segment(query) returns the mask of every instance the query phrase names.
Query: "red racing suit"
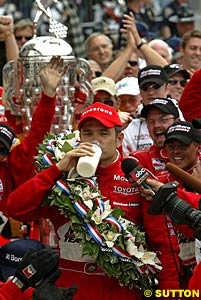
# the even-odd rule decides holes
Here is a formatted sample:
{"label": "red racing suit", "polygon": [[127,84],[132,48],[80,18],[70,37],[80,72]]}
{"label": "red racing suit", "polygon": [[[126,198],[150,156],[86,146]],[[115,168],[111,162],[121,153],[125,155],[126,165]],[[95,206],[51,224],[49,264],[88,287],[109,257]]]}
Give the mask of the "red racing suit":
{"label": "red racing suit", "polygon": [[9,281],[5,283],[0,282],[0,300],[14,300],[12,299],[19,300],[30,300],[32,299],[32,295],[33,289],[31,288],[28,289],[24,292],[21,291],[13,282]]}
{"label": "red racing suit", "polygon": [[[60,214],[59,210],[54,206],[50,207],[41,205],[47,193],[54,184],[56,180],[60,178],[61,174],[56,165],[52,165],[47,169],[37,174],[31,179],[10,194],[7,203],[7,213],[14,218],[20,221],[26,221],[37,220],[40,216],[50,219],[54,225],[55,231],[59,239],[60,261],[60,266],[62,270],[62,274],[57,283],[58,286],[68,287],[75,284],[79,287],[74,297],[75,300],[92,300],[95,298],[98,300],[141,300],[140,292],[135,288],[131,290],[126,287],[121,287],[115,278],[110,278],[101,270],[97,266],[91,257],[81,256],[82,249],[75,236],[69,219]],[[125,212],[125,217],[136,223],[140,223],[139,191],[135,187],[131,187],[130,183],[126,180],[121,169],[121,158],[119,154],[117,160],[107,167],[98,167],[96,174],[101,193],[109,199],[113,207],[119,205]]]}
{"label": "red racing suit", "polygon": [[182,93],[179,103],[179,107],[181,110],[186,121],[192,122],[192,119],[201,117],[200,113],[201,107],[201,95],[200,91],[201,77],[201,70],[197,70],[193,75],[186,86],[185,87]]}
{"label": "red racing suit", "polygon": [[[163,214],[159,215],[150,215],[147,211],[150,206],[150,202],[142,198],[141,205],[142,209],[143,221],[146,231],[150,248],[151,250],[160,252],[159,260],[161,260],[163,268],[159,274],[159,289],[176,289],[180,288],[179,276],[182,275],[181,262],[179,256],[180,251],[178,242],[172,222],[168,216]],[[130,153],[130,156],[133,156],[138,159],[140,165],[152,172],[161,182],[166,183],[170,181],[178,180],[171,175],[165,168],[165,166],[168,161],[168,156],[165,149],[160,149],[154,145],[147,149]],[[177,196],[191,204],[194,203],[194,207],[198,207],[198,201],[200,196],[193,193],[186,192],[180,188],[177,191]],[[192,230],[187,226],[179,225],[174,228],[177,229],[181,227],[181,232],[187,234],[187,236],[192,238]]]}
{"label": "red racing suit", "polygon": [[13,300],[13,299],[17,300],[21,300],[22,298],[23,293],[22,292],[15,284],[10,281],[7,283],[0,284],[0,300]]}
{"label": "red racing suit", "polygon": [[42,142],[46,133],[50,131],[50,128],[52,123],[55,110],[55,97],[52,98],[42,93],[41,98],[39,102],[36,110],[33,116],[30,131],[27,137],[25,137],[23,141],[12,149],[5,160],[0,162],[0,210],[4,212],[6,201],[9,195],[12,191],[34,175],[35,169],[33,162],[33,158],[37,153],[37,148],[38,144]]}
{"label": "red racing suit", "polygon": [[[189,287],[187,287],[191,290],[199,290],[201,294],[201,284],[200,286],[201,278],[201,263],[199,263],[195,268],[193,274],[193,275],[190,280],[189,283]],[[195,299],[194,297],[193,299]]]}

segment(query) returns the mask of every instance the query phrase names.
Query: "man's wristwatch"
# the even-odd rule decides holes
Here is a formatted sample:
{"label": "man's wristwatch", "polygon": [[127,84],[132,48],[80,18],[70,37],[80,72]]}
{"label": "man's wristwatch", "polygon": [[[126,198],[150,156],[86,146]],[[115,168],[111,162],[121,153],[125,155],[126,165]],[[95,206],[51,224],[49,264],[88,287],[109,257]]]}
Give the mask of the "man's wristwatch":
{"label": "man's wristwatch", "polygon": [[23,284],[22,281],[16,277],[14,277],[11,281],[21,290],[23,291],[24,286],[24,282]]}
{"label": "man's wristwatch", "polygon": [[139,49],[145,44],[148,44],[146,42],[142,40],[141,43],[136,46],[138,50]]}

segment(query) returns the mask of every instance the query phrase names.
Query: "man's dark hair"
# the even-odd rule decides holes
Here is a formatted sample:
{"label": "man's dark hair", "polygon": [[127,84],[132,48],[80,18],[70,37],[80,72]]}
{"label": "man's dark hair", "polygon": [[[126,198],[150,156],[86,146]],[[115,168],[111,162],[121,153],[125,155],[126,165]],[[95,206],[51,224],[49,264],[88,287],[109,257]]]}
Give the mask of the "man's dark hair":
{"label": "man's dark hair", "polygon": [[122,127],[120,126],[115,126],[115,132],[117,137],[118,135],[122,130]]}

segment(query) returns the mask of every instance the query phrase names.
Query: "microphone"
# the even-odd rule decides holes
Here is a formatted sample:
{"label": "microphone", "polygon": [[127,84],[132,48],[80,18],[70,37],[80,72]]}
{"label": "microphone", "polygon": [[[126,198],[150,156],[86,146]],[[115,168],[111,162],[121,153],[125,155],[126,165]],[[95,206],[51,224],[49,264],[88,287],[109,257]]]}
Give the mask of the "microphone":
{"label": "microphone", "polygon": [[144,188],[153,190],[152,191],[152,195],[155,195],[155,193],[150,185],[147,184],[146,181],[147,178],[150,177],[150,173],[144,168],[138,165],[136,159],[132,158],[126,158],[122,161],[121,166],[121,168],[129,182],[132,184],[135,184],[139,186],[142,185]]}
{"label": "microphone", "polygon": [[169,172],[182,181],[182,183],[186,184],[189,187],[199,193],[201,193],[201,181],[177,166],[173,164],[168,162],[166,165],[166,168]]}

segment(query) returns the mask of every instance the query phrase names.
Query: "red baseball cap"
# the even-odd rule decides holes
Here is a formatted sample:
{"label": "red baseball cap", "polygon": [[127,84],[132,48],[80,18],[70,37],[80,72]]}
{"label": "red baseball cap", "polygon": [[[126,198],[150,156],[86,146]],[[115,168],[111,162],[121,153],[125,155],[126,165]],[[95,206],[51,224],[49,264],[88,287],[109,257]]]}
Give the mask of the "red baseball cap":
{"label": "red baseball cap", "polygon": [[98,120],[98,121],[106,127],[109,128],[116,126],[122,126],[122,124],[118,114],[116,110],[112,107],[108,105],[106,105],[100,102],[97,102],[89,106],[82,112],[80,120],[78,126],[79,131],[81,127],[85,121],[91,118]]}

